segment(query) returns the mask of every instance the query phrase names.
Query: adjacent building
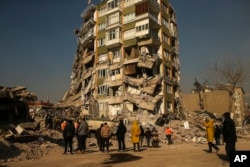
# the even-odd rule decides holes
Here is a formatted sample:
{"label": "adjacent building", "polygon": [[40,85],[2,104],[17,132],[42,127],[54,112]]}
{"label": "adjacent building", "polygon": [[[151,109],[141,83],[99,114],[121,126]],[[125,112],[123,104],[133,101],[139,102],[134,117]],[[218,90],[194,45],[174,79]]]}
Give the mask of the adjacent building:
{"label": "adjacent building", "polygon": [[156,115],[169,112],[180,113],[182,109],[180,86],[180,72],[179,49],[176,15],[174,10],[167,0],[104,0],[97,4],[89,4],[81,15],[83,23],[80,29],[75,29],[75,33],[77,37],[78,45],[73,66],[71,78],[71,87],[65,94],[62,100],[62,104],[81,106],[83,110],[90,111],[95,117],[106,116],[123,115],[129,113],[148,113]]}

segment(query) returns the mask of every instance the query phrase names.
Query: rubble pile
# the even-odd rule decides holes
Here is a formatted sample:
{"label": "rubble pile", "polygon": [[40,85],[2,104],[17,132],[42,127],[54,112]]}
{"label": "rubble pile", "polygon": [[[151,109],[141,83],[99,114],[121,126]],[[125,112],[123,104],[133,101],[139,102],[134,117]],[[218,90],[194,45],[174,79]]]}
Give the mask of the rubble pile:
{"label": "rubble pile", "polygon": [[0,121],[4,122],[9,121],[23,120],[28,119],[28,108],[27,101],[30,101],[37,100],[37,96],[33,93],[27,91],[26,89],[27,88],[22,86],[10,87],[6,87],[0,86]]}
{"label": "rubble pile", "polygon": [[[63,145],[63,139],[61,131],[58,129],[50,129],[40,126],[39,128],[39,123],[35,122],[31,123],[24,123],[18,124],[13,130],[13,124],[7,132],[12,131],[12,135],[5,132],[7,131],[0,128],[1,135],[0,138],[0,161],[17,162],[32,159],[37,159],[43,156],[48,154],[51,150],[58,149],[62,149]],[[208,116],[214,119],[216,125],[222,123],[221,115],[211,113],[204,111],[196,111],[198,112],[186,113],[187,119],[185,120],[170,120],[168,124],[164,124],[161,126],[155,124],[155,117],[149,116],[147,120],[146,117],[141,117],[144,118],[138,121],[144,128],[148,127],[157,129],[160,140],[160,146],[168,143],[164,133],[166,126],[170,126],[174,132],[172,137],[174,144],[194,143],[205,144],[207,143],[206,138],[206,132],[203,126],[204,118]],[[41,117],[36,120],[45,120],[45,115],[50,114],[55,116],[59,116],[61,114],[75,114],[79,111],[75,108],[68,108],[66,109],[44,109],[36,110],[32,113],[37,116],[35,118]],[[250,139],[250,126],[245,126],[243,127],[237,127],[237,134],[239,140],[246,140]],[[88,150],[92,150],[97,147],[96,140],[93,135],[92,137],[87,139],[87,146]],[[130,120],[127,125],[126,141],[128,147],[130,144],[131,130],[132,120]],[[113,149],[117,149],[117,142],[115,136],[111,138],[110,143]],[[77,147],[77,143],[75,138],[73,146],[75,150]]]}
{"label": "rubble pile", "polygon": [[27,91],[27,88],[23,86],[8,87],[0,86],[0,99],[14,99],[24,101],[36,101],[37,99],[37,98],[36,94],[35,94],[31,92]]}

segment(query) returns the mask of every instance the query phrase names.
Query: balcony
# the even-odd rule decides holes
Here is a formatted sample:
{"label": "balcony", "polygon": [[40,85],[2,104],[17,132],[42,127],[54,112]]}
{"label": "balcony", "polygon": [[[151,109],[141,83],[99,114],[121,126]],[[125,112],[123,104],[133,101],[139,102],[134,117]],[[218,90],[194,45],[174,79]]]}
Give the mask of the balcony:
{"label": "balcony", "polygon": [[119,27],[121,28],[122,26],[123,25],[119,22],[115,22],[117,23],[110,24],[106,26],[106,30],[107,30]]}
{"label": "balcony", "polygon": [[147,45],[157,46],[161,45],[161,42],[159,38],[149,35],[144,35],[146,36],[140,36],[137,38],[138,42],[138,46],[142,46]]}
{"label": "balcony", "polygon": [[86,8],[85,9],[81,14],[81,17],[85,19],[87,19],[87,18],[92,16],[96,8],[96,6],[92,4],[90,5]]}
{"label": "balcony", "polygon": [[155,21],[152,23],[159,25],[160,28],[160,22],[157,17],[150,13],[146,13],[141,15],[140,15],[136,17],[135,21],[137,21],[137,22],[141,20],[149,18],[147,19],[150,19],[151,21]]}
{"label": "balcony", "polygon": [[121,5],[120,3],[117,7],[108,9],[108,7],[106,11],[106,15],[116,12],[120,11],[121,13],[122,10]]}
{"label": "balcony", "polygon": [[80,30],[80,34],[85,34],[88,30],[94,26],[96,22],[92,16],[88,21],[84,23]]}
{"label": "balcony", "polygon": [[122,44],[122,39],[121,38],[118,38],[114,39],[106,41],[106,45],[108,49],[109,48],[120,47]]}

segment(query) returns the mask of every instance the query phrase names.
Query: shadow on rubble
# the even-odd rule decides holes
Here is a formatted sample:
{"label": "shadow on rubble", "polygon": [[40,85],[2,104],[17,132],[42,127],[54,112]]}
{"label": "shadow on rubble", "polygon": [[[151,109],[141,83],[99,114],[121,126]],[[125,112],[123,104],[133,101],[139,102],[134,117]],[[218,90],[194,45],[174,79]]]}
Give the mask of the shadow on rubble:
{"label": "shadow on rubble", "polygon": [[114,153],[112,154],[111,154],[109,159],[108,159],[104,162],[101,163],[104,164],[113,164],[125,162],[129,162],[138,160],[142,158],[142,157],[137,156],[127,153]]}
{"label": "shadow on rubble", "polygon": [[7,162],[8,160],[8,159],[19,156],[23,151],[24,153],[24,150],[22,150],[14,146],[9,146],[0,141],[0,161]]}

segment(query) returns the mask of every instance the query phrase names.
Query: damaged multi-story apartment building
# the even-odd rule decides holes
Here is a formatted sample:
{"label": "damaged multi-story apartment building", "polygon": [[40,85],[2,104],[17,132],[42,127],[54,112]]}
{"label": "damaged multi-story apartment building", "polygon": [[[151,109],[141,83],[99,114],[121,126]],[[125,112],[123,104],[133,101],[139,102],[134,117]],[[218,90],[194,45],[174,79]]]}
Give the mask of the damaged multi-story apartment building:
{"label": "damaged multi-story apartment building", "polygon": [[84,110],[92,111],[92,113],[95,117],[102,116],[106,117],[128,113],[146,112],[154,115],[169,112],[180,113],[181,104],[180,83],[180,76],[179,45],[176,19],[176,15],[174,10],[167,0],[104,0],[97,4],[89,4],[81,14],[83,21],[82,28],[75,30],[78,43],[77,52],[75,56],[71,78],[71,87],[65,94],[61,102],[63,104],[79,106]]}

